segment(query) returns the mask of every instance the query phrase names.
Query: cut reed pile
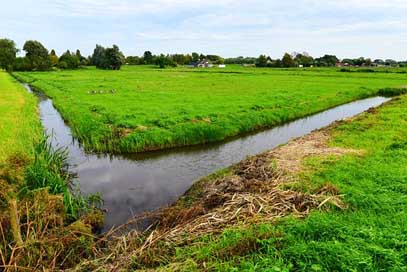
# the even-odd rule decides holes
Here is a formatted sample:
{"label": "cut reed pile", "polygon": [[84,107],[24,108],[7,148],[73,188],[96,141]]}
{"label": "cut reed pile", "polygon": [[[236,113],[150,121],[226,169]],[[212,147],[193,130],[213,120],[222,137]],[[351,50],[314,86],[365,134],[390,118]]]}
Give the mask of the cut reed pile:
{"label": "cut reed pile", "polygon": [[[116,271],[126,268],[152,268],[170,263],[176,247],[192,243],[198,238],[208,234],[218,234],[227,228],[263,222],[273,222],[284,216],[290,215],[301,218],[306,216],[314,209],[345,208],[338,190],[328,183],[320,187],[306,192],[289,189],[284,189],[290,184],[301,182],[298,174],[302,168],[301,162],[307,157],[315,155],[322,156],[330,155],[339,156],[346,153],[359,151],[336,148],[329,148],[328,143],[330,137],[327,130],[321,130],[299,139],[293,141],[272,151],[248,159],[230,168],[228,173],[214,178],[204,179],[198,182],[175,205],[148,214],[144,214],[134,219],[126,225],[108,234],[99,242],[106,243],[106,248],[98,252],[98,258],[81,264],[77,269],[87,269]],[[131,231],[125,235],[121,235],[126,228],[140,224],[140,222],[153,222],[149,228],[143,232]]]}

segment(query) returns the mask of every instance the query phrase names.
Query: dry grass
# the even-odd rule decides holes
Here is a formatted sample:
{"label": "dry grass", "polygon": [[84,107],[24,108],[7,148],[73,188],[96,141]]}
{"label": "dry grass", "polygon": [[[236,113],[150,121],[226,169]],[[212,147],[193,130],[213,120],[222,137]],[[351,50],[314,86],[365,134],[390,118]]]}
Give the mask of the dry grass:
{"label": "dry grass", "polygon": [[48,272],[74,266],[82,258],[89,257],[94,239],[90,225],[84,223],[84,221],[79,221],[67,226],[65,225],[64,208],[62,197],[50,195],[44,190],[35,193],[33,199],[27,200],[19,201],[17,207],[18,207],[16,217],[18,230],[21,232],[22,240],[16,242],[15,235],[11,231],[10,224],[12,223],[13,213],[9,212],[3,213],[0,218],[0,267],[5,271],[21,271],[25,270],[32,271],[42,270],[46,268]]}
{"label": "dry grass", "polygon": [[329,130],[325,129],[322,129],[290,142],[288,144],[269,152],[269,155],[277,162],[278,168],[287,173],[299,173],[302,169],[302,162],[306,157],[315,156],[340,156],[348,153],[361,154],[363,151],[334,147],[330,147],[328,145],[330,138]]}
{"label": "dry grass", "polygon": [[[297,178],[297,174],[303,170],[302,161],[307,157],[316,155],[320,156],[331,155],[339,156],[346,153],[359,151],[340,148],[332,148],[328,146],[330,136],[327,130],[320,130],[291,142],[274,150],[248,159],[232,167],[229,174],[201,184],[199,193],[194,192],[194,201],[188,205],[180,202],[170,207],[159,210],[153,213],[141,215],[122,228],[108,234],[99,242],[107,244],[109,255],[102,251],[98,253],[99,258],[82,264],[78,269],[89,268],[99,271],[118,271],[131,265],[141,268],[152,268],[162,264],[169,263],[175,247],[185,245],[206,234],[218,234],[226,228],[239,225],[244,225],[268,221],[273,222],[282,217],[292,215],[301,218],[306,216],[312,209],[346,208],[339,194],[338,189],[328,184],[320,188],[313,193],[305,193],[292,190],[284,190],[284,185],[292,182]],[[122,234],[124,229],[130,225],[135,225],[146,220],[154,222],[145,232],[132,231],[123,236],[116,233]]]}

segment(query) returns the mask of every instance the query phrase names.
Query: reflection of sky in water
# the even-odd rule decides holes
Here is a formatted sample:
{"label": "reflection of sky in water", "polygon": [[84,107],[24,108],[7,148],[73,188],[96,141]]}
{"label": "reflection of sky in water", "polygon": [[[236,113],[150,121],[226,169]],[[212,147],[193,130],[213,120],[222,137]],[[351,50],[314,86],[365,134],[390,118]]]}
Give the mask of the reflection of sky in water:
{"label": "reflection of sky in water", "polygon": [[361,113],[371,107],[377,106],[388,100],[380,97],[371,98],[351,103],[272,129],[252,135],[239,138],[225,143],[196,147],[177,149],[161,152],[124,156],[108,156],[86,155],[76,142],[73,142],[70,129],[65,124],[49,99],[42,97],[39,104],[42,123],[48,132],[53,131],[55,138],[54,142],[61,146],[68,146],[70,154],[70,161],[74,166],[72,170],[78,174],[82,192],[87,193],[101,192],[105,203],[105,207],[108,211],[106,219],[106,227],[123,223],[133,215],[170,204],[183,194],[190,187],[194,180],[242,160],[248,156],[257,154],[271,149],[292,139],[307,134],[313,130],[326,126],[335,121]]}

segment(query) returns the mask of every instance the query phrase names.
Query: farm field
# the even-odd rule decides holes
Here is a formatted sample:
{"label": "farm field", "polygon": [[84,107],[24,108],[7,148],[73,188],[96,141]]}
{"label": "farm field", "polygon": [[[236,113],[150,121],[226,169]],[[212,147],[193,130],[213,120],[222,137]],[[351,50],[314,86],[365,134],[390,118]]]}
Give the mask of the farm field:
{"label": "farm field", "polygon": [[[152,241],[147,249],[138,233],[112,243],[106,255],[100,255],[92,262],[84,262],[79,269],[109,268],[134,269],[154,269],[158,271],[405,271],[407,267],[406,221],[407,217],[406,183],[407,179],[407,96],[403,95],[380,107],[293,141],[274,150],[249,158],[245,161],[201,180],[180,200],[161,214],[162,225],[143,238]],[[138,249],[143,244],[143,250]]]}
{"label": "farm field", "polygon": [[392,73],[342,73],[335,69],[258,69],[229,66],[225,69],[198,69],[176,68],[163,70],[148,66],[127,66],[118,71],[106,71],[88,68],[72,71],[34,72],[17,72],[15,76],[48,95],[72,129],[73,133],[88,150],[127,153],[155,150],[220,141],[230,137],[273,126],[318,112],[337,105],[378,94],[379,89],[387,87],[398,87],[406,85],[407,76],[402,69]]}

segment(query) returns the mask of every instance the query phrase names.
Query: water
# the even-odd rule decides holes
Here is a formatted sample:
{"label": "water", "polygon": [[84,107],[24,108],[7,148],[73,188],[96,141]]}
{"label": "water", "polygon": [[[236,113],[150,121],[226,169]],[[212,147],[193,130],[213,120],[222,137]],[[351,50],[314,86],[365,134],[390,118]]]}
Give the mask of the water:
{"label": "water", "polygon": [[[336,121],[356,115],[372,107],[376,107],[389,100],[388,98],[380,97],[369,98],[343,105],[272,129],[218,144],[177,149],[167,151],[142,154],[136,154],[132,156],[86,154],[77,141],[72,138],[70,128],[66,125],[50,99],[41,94],[36,93],[39,98],[40,115],[43,126],[49,134],[54,133],[54,145],[65,146],[69,149],[69,161],[72,166],[72,171],[77,173],[81,189],[85,194],[100,192],[105,202],[105,207],[107,211],[105,229],[124,223],[134,215],[149,211],[171,204],[187,191],[194,181],[217,170],[231,165],[244,159],[248,156],[258,154],[276,147],[287,142],[291,139],[305,135],[316,129],[322,128]],[[32,90],[26,85],[27,91]]]}

